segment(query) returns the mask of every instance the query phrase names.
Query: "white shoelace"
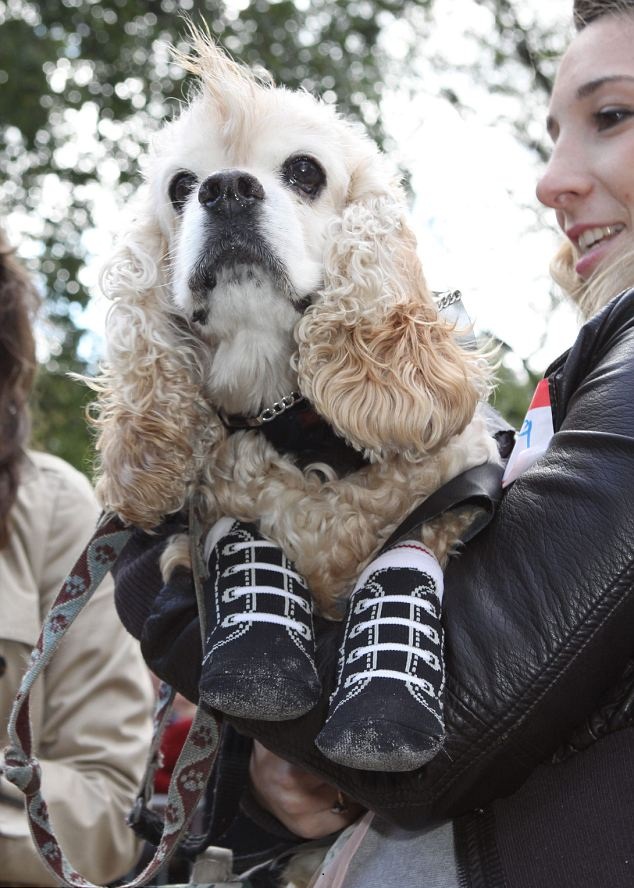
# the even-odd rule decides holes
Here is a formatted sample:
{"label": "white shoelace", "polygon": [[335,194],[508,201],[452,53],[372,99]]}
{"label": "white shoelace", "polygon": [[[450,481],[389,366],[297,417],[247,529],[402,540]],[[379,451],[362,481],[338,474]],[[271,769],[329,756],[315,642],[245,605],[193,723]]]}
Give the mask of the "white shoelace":
{"label": "white shoelace", "polygon": [[410,595],[385,595],[375,598],[368,598],[362,599],[355,604],[354,613],[358,614],[373,607],[381,605],[385,603],[398,603],[411,605],[416,607],[420,607],[427,611],[431,616],[436,617],[436,610],[431,602],[427,598],[412,594]]}
{"label": "white shoelace", "polygon": [[408,673],[392,670],[383,670],[371,670],[355,673],[347,677],[343,687],[347,688],[365,679],[382,678],[386,678],[399,681],[420,687],[427,695],[435,698],[437,695],[431,683],[424,679]]}
{"label": "white shoelace", "polygon": [[221,625],[224,627],[229,627],[247,622],[262,622],[271,623],[284,626],[289,629],[296,632],[307,640],[311,640],[312,636],[309,626],[296,620],[289,618],[276,615],[258,612],[240,613],[229,615],[223,619]]}
{"label": "white shoelace", "polygon": [[265,585],[255,585],[247,587],[232,587],[224,591],[222,597],[223,601],[234,601],[240,597],[248,596],[253,593],[260,593],[274,595],[287,599],[291,601],[308,613],[311,613],[311,605],[307,600],[286,590],[282,590],[276,587]]}
{"label": "white shoelace", "polygon": [[436,655],[429,651],[406,644],[390,643],[379,643],[354,649],[347,657],[346,663],[351,663],[356,661],[369,654],[382,651],[389,652],[402,652],[414,656],[422,658],[433,669],[440,671],[441,667],[440,661]]}
{"label": "white shoelace", "polygon": [[361,622],[353,627],[349,634],[348,638],[355,638],[367,629],[381,626],[382,625],[402,626],[423,634],[432,642],[439,644],[440,640],[436,631],[431,627],[412,619],[389,617]]}

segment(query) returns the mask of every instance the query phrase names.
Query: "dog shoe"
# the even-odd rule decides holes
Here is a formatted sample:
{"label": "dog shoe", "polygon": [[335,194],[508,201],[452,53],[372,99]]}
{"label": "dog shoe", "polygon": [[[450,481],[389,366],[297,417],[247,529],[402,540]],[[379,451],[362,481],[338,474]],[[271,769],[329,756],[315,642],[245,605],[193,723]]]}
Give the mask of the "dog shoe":
{"label": "dog shoe", "polygon": [[207,624],[199,691],[204,703],[224,713],[240,717],[275,721],[295,718],[311,709],[319,699],[320,685],[314,661],[314,637],[311,600],[304,581],[278,546],[262,537],[255,525],[222,519],[216,527],[209,554],[209,577],[203,585]]}
{"label": "dog shoe", "polygon": [[413,541],[397,545],[381,555],[364,571],[350,600],[336,687],[330,701],[328,717],[315,743],[325,756],[339,764],[364,770],[403,771],[416,769],[431,759],[442,747],[444,740],[442,701],[444,675],[441,620],[442,572],[435,558],[419,543]]}

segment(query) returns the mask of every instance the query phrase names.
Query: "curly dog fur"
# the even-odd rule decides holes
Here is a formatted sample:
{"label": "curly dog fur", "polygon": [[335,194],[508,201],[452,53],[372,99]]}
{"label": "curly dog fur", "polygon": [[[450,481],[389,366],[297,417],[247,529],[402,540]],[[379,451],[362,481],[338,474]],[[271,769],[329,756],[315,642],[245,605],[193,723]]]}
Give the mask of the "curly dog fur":
{"label": "curly dog fur", "polygon": [[[103,290],[113,301],[107,325],[108,356],[93,386],[98,392],[95,421],[99,429],[98,493],[104,507],[136,526],[151,529],[167,514],[182,509],[196,490],[209,525],[222,514],[258,522],[263,533],[280,544],[306,579],[320,609],[327,614],[404,516],[438,487],[467,468],[496,458],[495,447],[476,408],[490,386],[491,366],[485,355],[461,349],[451,326],[439,316],[416,253],[416,240],[408,225],[405,198],[378,149],[365,133],[308,93],[290,91],[230,60],[208,36],[191,28],[192,51],[179,62],[197,77],[197,89],[178,117],[165,125],[154,141],[131,218],[102,274]],[[253,429],[229,434],[219,417],[219,410],[253,415],[295,389],[302,393],[339,436],[368,458],[363,468],[341,477],[323,463],[301,468]],[[218,171],[237,170],[254,206],[253,230],[241,235],[236,262],[216,254],[201,190]],[[424,540],[442,561],[452,549],[466,519],[453,517],[424,528]],[[170,183],[184,170],[191,178],[192,194],[179,202],[170,201]],[[290,169],[324,178],[314,195],[286,171]],[[177,545],[166,558],[166,571],[184,557]]]}

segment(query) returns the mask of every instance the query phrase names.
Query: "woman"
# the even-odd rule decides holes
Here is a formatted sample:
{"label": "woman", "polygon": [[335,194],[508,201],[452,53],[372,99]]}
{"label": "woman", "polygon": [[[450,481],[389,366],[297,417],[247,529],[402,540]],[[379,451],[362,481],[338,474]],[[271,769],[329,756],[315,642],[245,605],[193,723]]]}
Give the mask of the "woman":
{"label": "woman", "polygon": [[[318,653],[325,692],[321,705],[300,720],[279,724],[230,720],[238,730],[258,739],[251,763],[251,786],[261,806],[276,815],[278,825],[310,839],[342,829],[358,811],[342,805],[342,792],[378,814],[347,871],[345,888],[373,888],[380,885],[509,888],[597,888],[604,885],[621,888],[634,884],[634,493],[634,289],[619,292],[634,285],[634,8],[631,3],[585,1],[574,9],[579,32],[562,61],[551,101],[549,129],[554,140],[553,156],[537,188],[540,199],[554,210],[569,244],[558,263],[586,320],[575,345],[546,371],[554,433],[543,456],[508,486],[494,520],[447,569],[444,598],[447,666],[445,750],[421,770],[407,774],[387,774],[338,768],[319,754],[313,743],[323,721],[334,673],[339,628],[324,629]],[[191,602],[165,588],[148,619],[137,599],[133,616],[125,587],[157,554],[137,549],[120,574],[119,609],[130,627],[143,636],[144,651],[154,670],[194,697],[199,665],[190,656],[177,660],[167,650],[183,651],[194,642]],[[311,772],[282,762],[263,747]]]}
{"label": "woman", "polygon": [[[149,679],[137,646],[121,627],[114,611],[112,582],[104,582],[76,624],[72,627],[32,697],[31,713],[35,751],[41,763],[43,791],[59,838],[72,863],[86,876],[101,884],[123,876],[135,864],[140,848],[125,822],[141,778],[150,741],[152,694]],[[28,428],[27,404],[35,369],[35,349],[30,319],[37,300],[35,291],[0,230],[0,420],[3,426],[0,447],[0,747],[7,745],[6,725],[16,693],[43,620],[98,517],[97,504],[87,479],[61,460],[47,454],[25,450]],[[0,885],[48,886],[58,884],[41,861],[30,834],[21,792],[0,778]]]}

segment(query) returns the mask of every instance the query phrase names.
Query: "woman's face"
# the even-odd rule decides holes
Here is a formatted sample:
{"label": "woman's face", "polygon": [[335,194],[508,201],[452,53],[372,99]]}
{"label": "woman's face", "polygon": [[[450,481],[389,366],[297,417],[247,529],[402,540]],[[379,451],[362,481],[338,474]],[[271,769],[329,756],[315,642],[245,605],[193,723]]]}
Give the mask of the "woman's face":
{"label": "woman's face", "polygon": [[537,195],[542,203],[555,209],[558,223],[578,253],[577,274],[585,281],[599,265],[622,251],[627,238],[634,246],[634,15],[624,15],[617,18],[606,17],[594,22],[578,34],[563,57],[555,83],[549,110],[548,129],[554,145],[550,160],[538,184]]}

